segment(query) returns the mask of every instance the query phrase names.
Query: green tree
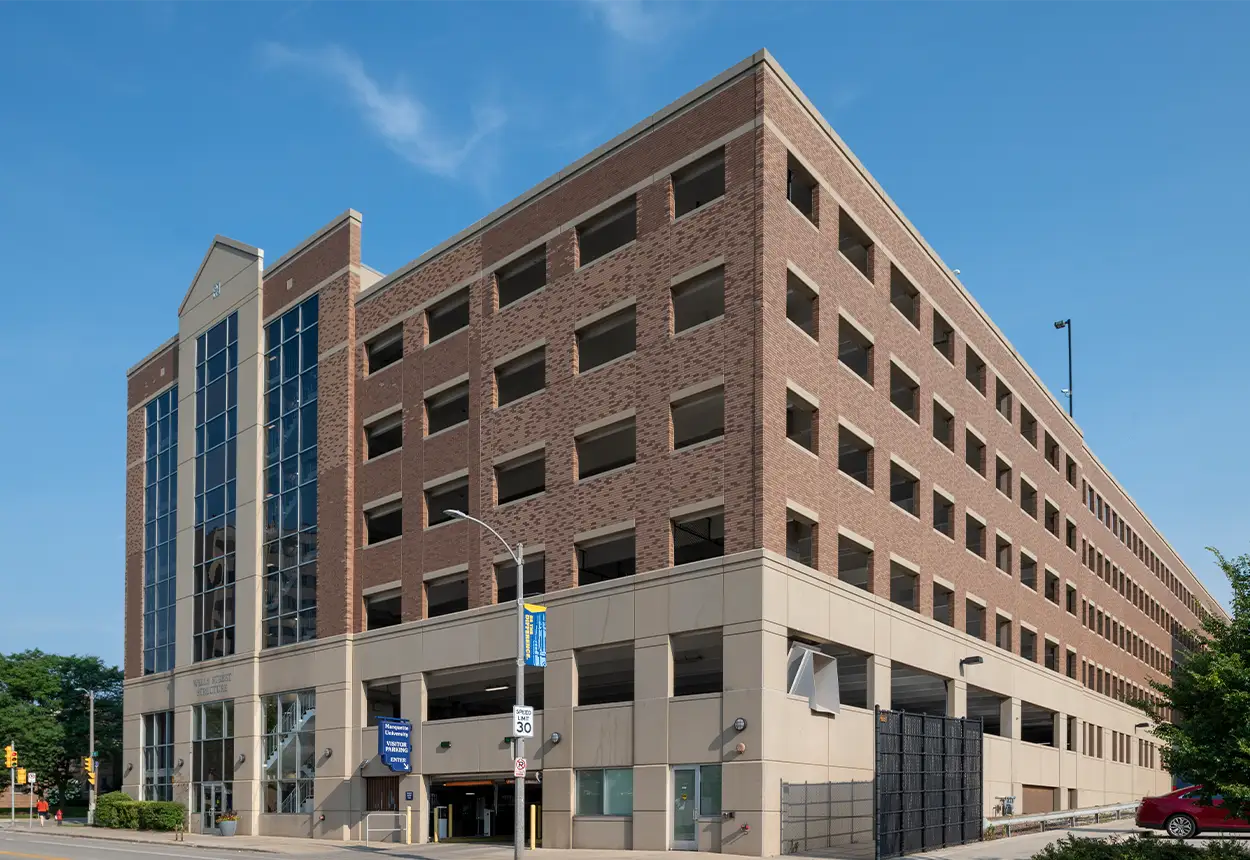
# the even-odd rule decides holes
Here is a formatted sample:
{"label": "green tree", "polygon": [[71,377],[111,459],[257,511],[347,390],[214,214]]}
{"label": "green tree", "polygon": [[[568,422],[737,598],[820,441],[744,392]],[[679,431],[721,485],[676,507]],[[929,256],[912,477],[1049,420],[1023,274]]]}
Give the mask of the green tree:
{"label": "green tree", "polygon": [[1153,732],[1160,741],[1162,760],[1170,772],[1202,786],[1201,795],[1206,803],[1215,795],[1222,795],[1231,814],[1241,817],[1250,812],[1250,554],[1229,561],[1217,549],[1209,548],[1232,588],[1231,619],[1210,615],[1203,620],[1200,631],[1174,630],[1175,653],[1171,683],[1151,682],[1161,701],[1136,703],[1156,724]]}
{"label": "green tree", "polygon": [[[97,657],[76,655],[66,656],[47,654],[36,650],[0,656],[0,739],[5,744],[16,742],[21,766],[37,772],[42,790],[54,788],[58,797],[72,796],[80,758],[89,755],[89,699],[84,690],[96,690],[95,716],[96,750],[101,761],[117,762],[120,758],[122,723],[122,673],[118,668],[109,666]],[[10,773],[5,769],[0,776],[0,785],[7,785]]]}

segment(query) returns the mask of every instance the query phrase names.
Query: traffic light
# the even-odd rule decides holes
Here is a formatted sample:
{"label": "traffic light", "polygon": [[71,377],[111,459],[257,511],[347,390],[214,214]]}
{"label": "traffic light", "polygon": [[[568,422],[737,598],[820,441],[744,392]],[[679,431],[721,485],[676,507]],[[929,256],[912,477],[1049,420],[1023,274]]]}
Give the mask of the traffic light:
{"label": "traffic light", "polygon": [[83,765],[83,770],[89,785],[94,786],[96,783],[96,775],[94,770],[92,757],[85,757],[82,759]]}
{"label": "traffic light", "polygon": [[17,766],[18,760],[18,755],[14,746],[11,744],[5,746],[5,766],[9,768],[13,768]]}

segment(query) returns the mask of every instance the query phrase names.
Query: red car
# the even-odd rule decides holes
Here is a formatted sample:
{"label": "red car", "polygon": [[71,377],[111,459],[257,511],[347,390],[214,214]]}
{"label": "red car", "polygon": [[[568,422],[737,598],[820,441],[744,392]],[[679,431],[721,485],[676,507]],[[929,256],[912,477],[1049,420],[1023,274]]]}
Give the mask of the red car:
{"label": "red car", "polygon": [[1198,805],[1198,786],[1187,786],[1161,796],[1144,798],[1136,813],[1136,823],[1139,827],[1164,830],[1170,836],[1181,839],[1194,837],[1201,831],[1223,831],[1250,830],[1250,821],[1229,817],[1223,807],[1222,799],[1216,796],[1211,806]]}

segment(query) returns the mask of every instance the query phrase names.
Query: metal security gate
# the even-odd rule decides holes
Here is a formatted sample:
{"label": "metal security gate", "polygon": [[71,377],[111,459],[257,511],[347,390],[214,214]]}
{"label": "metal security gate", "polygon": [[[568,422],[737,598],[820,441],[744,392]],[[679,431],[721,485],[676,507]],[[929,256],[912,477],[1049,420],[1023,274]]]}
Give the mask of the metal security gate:
{"label": "metal security gate", "polygon": [[891,858],[920,851],[977,841],[982,837],[983,817],[982,721],[978,720],[876,710],[876,858]]}
{"label": "metal security gate", "polygon": [[781,810],[782,854],[872,859],[874,855],[874,797],[873,780],[837,783],[782,783]]}

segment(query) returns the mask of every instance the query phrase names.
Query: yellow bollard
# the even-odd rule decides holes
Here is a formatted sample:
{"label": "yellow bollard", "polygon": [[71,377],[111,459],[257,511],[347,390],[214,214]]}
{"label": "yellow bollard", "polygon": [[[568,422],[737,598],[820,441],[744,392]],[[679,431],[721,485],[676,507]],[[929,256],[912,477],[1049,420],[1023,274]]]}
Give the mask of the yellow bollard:
{"label": "yellow bollard", "polygon": [[412,813],[411,806],[405,806],[405,844],[410,845],[412,844]]}
{"label": "yellow bollard", "polygon": [[449,804],[447,807],[448,813],[448,835],[449,841],[453,836],[453,806]]}
{"label": "yellow bollard", "polygon": [[532,804],[530,807],[530,850],[535,850],[536,846],[536,838],[537,834],[536,825],[536,814],[537,806]]}

